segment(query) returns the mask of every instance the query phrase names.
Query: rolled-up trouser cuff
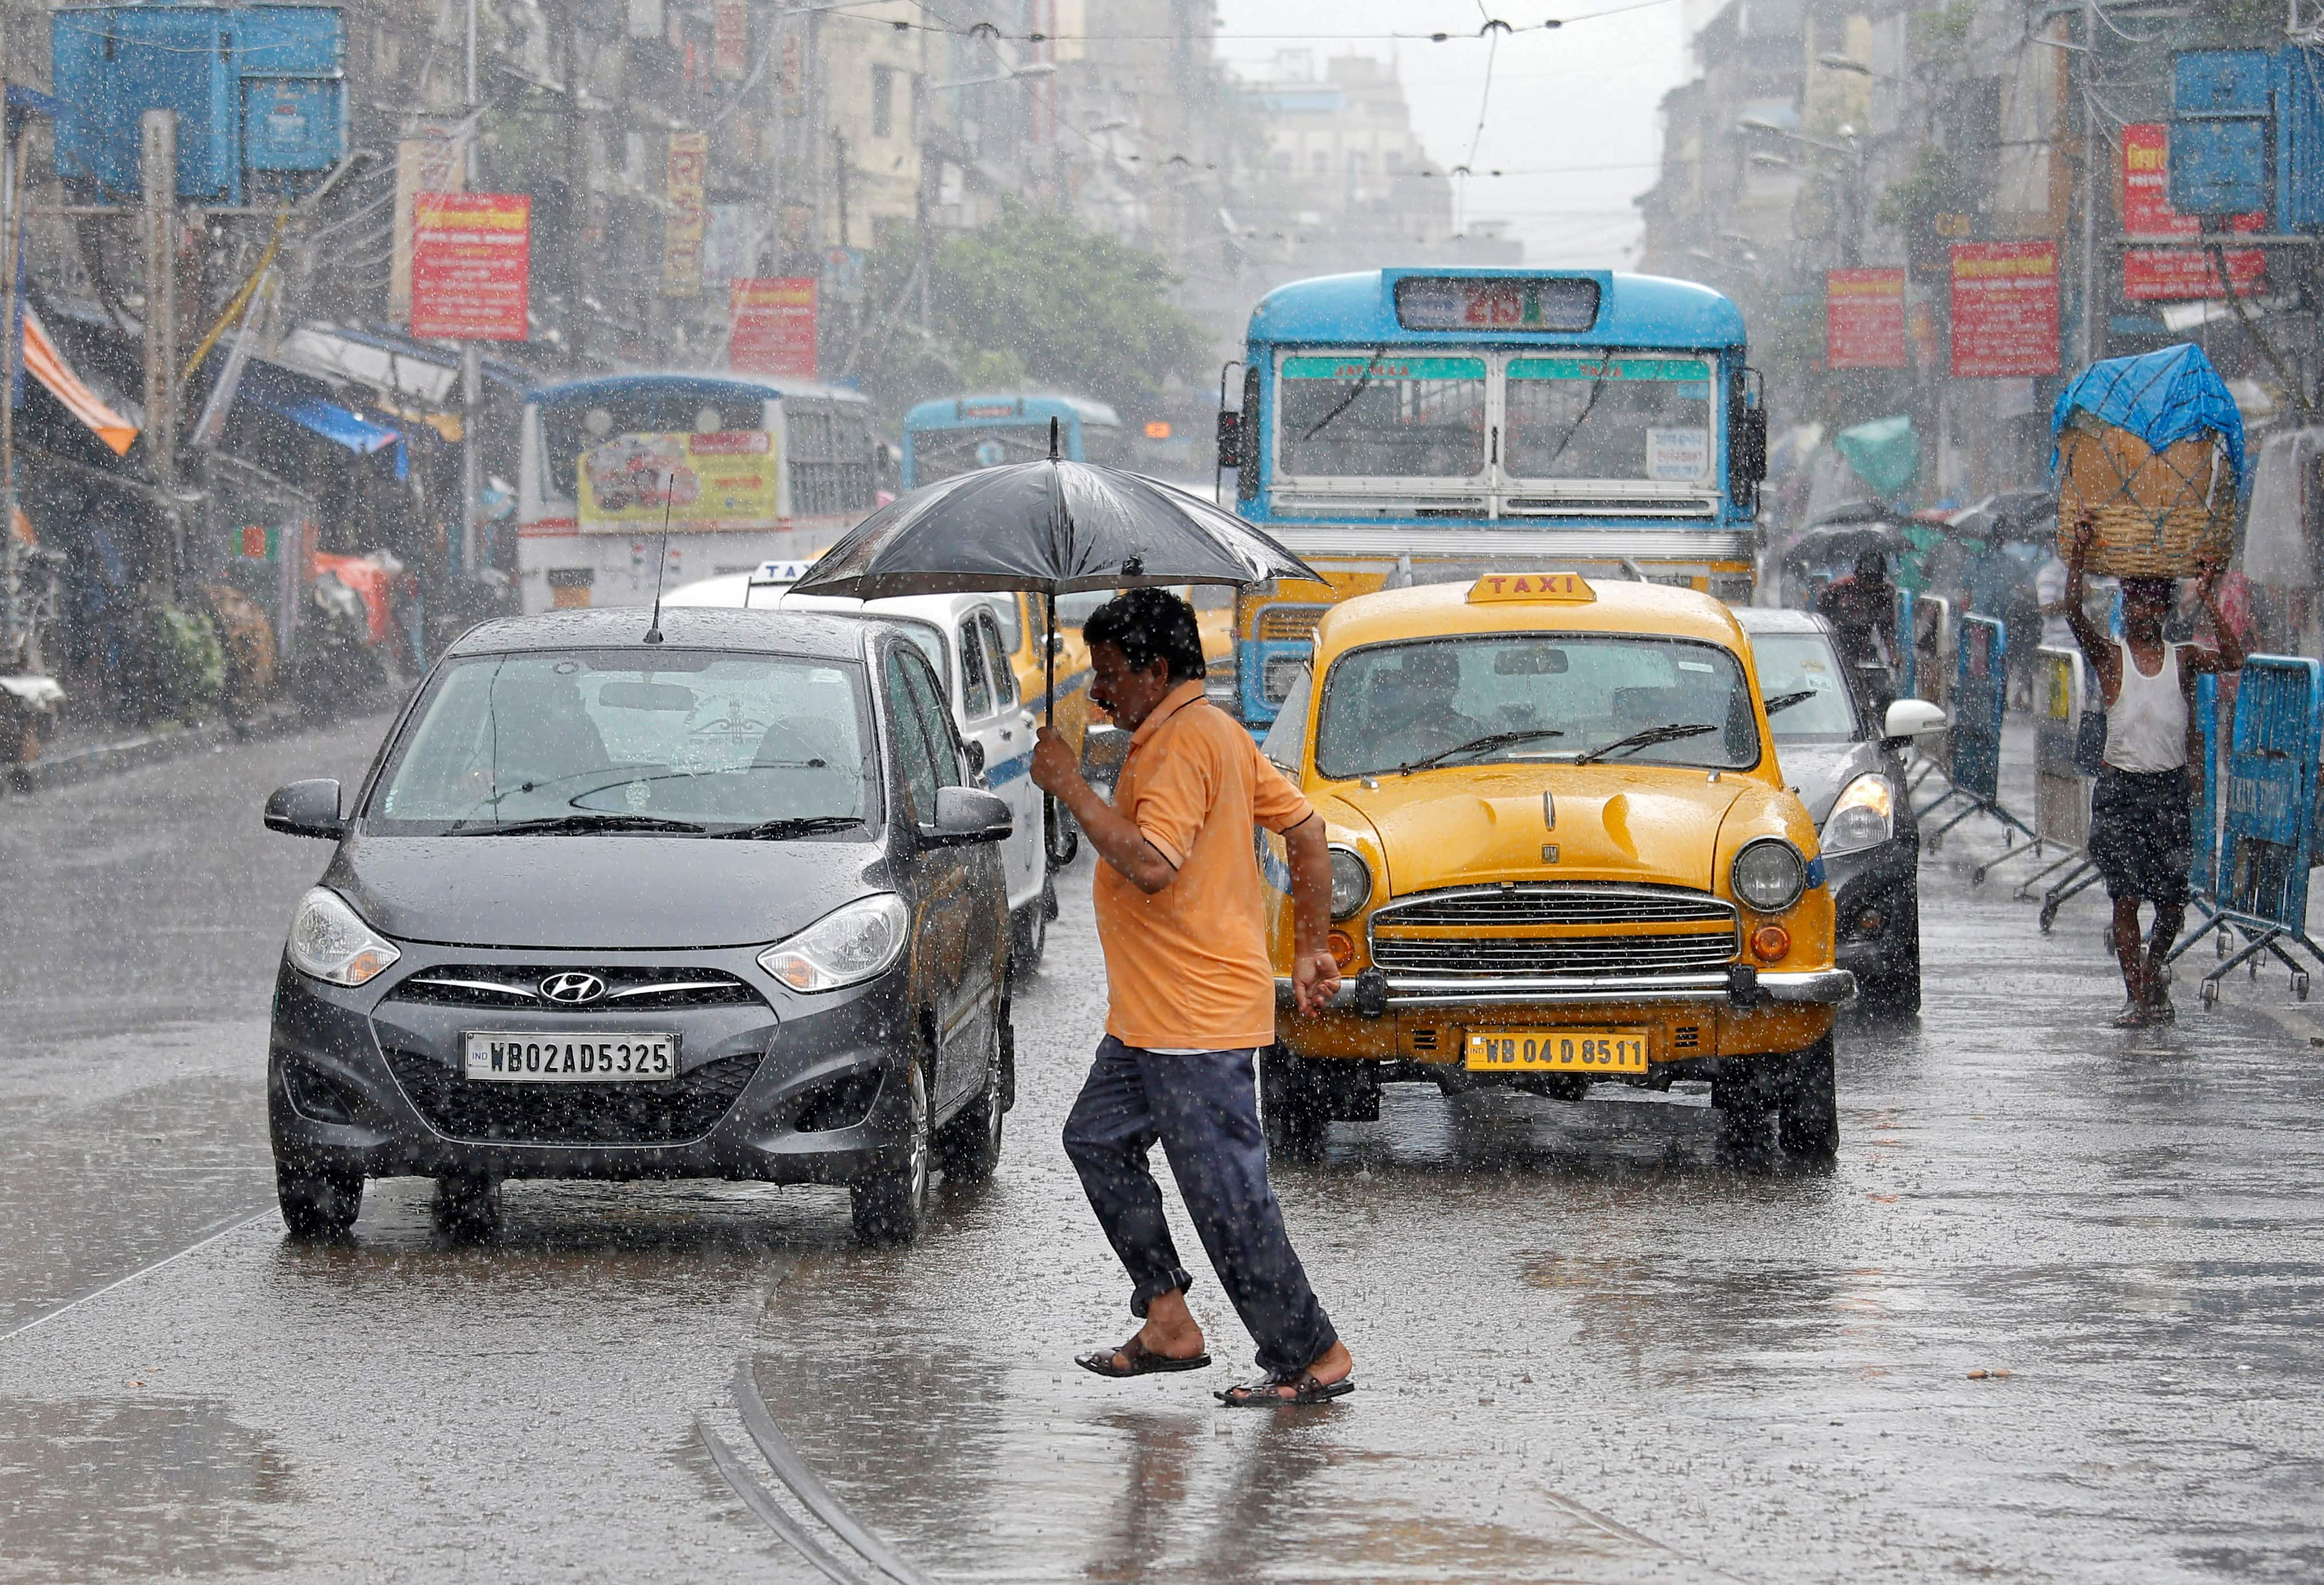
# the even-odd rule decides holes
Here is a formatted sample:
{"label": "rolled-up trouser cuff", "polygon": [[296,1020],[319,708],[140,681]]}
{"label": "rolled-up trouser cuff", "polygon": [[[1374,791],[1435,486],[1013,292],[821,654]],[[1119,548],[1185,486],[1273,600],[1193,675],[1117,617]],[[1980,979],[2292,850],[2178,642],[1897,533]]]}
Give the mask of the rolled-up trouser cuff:
{"label": "rolled-up trouser cuff", "polygon": [[1148,1315],[1151,1301],[1155,1298],[1174,1292],[1184,1293],[1191,1289],[1193,1278],[1182,1267],[1165,1276],[1149,1279],[1139,1285],[1133,1293],[1130,1305],[1130,1314],[1143,1321]]}

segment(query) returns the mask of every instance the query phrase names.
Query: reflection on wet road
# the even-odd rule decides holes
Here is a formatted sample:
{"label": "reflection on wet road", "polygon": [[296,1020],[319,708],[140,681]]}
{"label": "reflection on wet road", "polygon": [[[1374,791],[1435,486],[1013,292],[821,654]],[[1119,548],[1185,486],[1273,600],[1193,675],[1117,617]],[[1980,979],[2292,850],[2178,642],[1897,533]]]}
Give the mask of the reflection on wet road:
{"label": "reflection on wet road", "polygon": [[[2223,1012],[2131,1037],[2099,1027],[2118,998],[2085,907],[2042,938],[2032,911],[1932,870],[1927,880],[1928,1017],[1913,1028],[1846,1027],[1841,1050],[1842,1154],[1832,1172],[1798,1175],[1726,1154],[1700,1093],[1583,1102],[1392,1088],[1377,1123],[1337,1125],[1322,1160],[1277,1169],[1295,1237],[1357,1360],[1360,1391],[1325,1411],[1227,1412],[1210,1402],[1250,1353],[1207,1273],[1192,1296],[1222,1362],[1205,1374],[1109,1384],[1072,1368],[1074,1350],[1128,1335],[1123,1286],[1056,1141],[1102,1013],[1084,870],[1069,877],[1047,965],[1019,994],[1020,1102],[995,1184],[945,1196],[929,1236],[909,1251],[855,1249],[839,1192],[715,1184],[512,1186],[500,1239],[475,1248],[435,1231],[422,1184],[377,1184],[351,1246],[297,1249],[269,1215],[58,1314],[57,1308],[267,1203],[259,1080],[267,984],[287,909],[323,852],[255,832],[255,800],[288,775],[352,769],[370,744],[355,731],[122,778],[117,799],[162,825],[112,870],[162,894],[75,894],[71,954],[8,933],[0,955],[49,953],[27,1022],[0,1060],[0,1332],[50,1316],[0,1343],[0,1580],[134,1578],[803,1580],[816,1576],[735,1499],[693,1433],[696,1416],[748,1454],[730,1389],[740,1359],[792,1441],[854,1513],[936,1580],[1853,1580],[1861,1576],[2291,1580],[2324,1574],[2324,1373],[2313,1319],[2324,1293],[2324,1083],[2280,983],[2236,984]],[[0,804],[0,854],[31,862],[66,816],[42,800]],[[233,876],[228,934],[179,932],[218,876]],[[145,957],[162,992],[111,1005],[109,979]],[[240,797],[248,830],[213,824]]]}

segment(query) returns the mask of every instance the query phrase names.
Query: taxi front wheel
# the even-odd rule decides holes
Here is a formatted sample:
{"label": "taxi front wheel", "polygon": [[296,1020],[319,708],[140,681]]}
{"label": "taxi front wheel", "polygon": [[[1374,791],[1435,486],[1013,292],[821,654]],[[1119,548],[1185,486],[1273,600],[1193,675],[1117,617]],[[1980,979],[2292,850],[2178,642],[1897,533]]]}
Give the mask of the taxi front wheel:
{"label": "taxi front wheel", "polygon": [[1778,1145],[1786,1155],[1825,1161],[1836,1155],[1839,1131],[1836,1103],[1834,1042],[1829,1033],[1816,1044],[1787,1059],[1777,1088],[1775,1101]]}
{"label": "taxi front wheel", "polygon": [[1279,1044],[1262,1048],[1259,1056],[1259,1094],[1264,1138],[1269,1149],[1292,1156],[1312,1154],[1320,1148],[1328,1132],[1330,1110],[1321,1084],[1308,1070],[1311,1064]]}

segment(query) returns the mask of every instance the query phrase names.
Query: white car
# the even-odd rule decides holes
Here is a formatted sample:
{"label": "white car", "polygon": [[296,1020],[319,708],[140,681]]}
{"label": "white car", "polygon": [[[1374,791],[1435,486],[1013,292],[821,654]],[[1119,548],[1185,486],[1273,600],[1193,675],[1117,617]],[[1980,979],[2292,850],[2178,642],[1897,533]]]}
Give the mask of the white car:
{"label": "white car", "polygon": [[941,679],[963,741],[979,767],[983,785],[1011,805],[1015,830],[1002,845],[1015,955],[1021,968],[1037,965],[1045,948],[1047,923],[1056,915],[1056,898],[1047,860],[1046,800],[1028,776],[1038,716],[1019,695],[1004,641],[999,603],[1010,596],[976,594],[900,597],[872,601],[791,594],[788,585],[806,572],[806,562],[783,562],[689,583],[664,595],[664,605],[807,610],[873,615],[899,624],[925,653]]}

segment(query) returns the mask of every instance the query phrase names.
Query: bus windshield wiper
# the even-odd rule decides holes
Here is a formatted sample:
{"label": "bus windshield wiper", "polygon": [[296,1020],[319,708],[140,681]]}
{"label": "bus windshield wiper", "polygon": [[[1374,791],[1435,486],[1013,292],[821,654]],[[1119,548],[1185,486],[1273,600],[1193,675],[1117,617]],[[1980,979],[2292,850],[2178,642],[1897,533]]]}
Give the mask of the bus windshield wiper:
{"label": "bus windshield wiper", "polygon": [[466,834],[568,834],[636,832],[661,832],[695,834],[706,834],[707,827],[694,822],[629,814],[585,812],[570,815],[528,819],[506,823],[471,832]]}
{"label": "bus windshield wiper", "polygon": [[1765,705],[1766,713],[1771,715],[1805,702],[1816,696],[1820,690],[1810,688],[1785,694],[1766,701]]}
{"label": "bus windshield wiper", "polygon": [[712,834],[720,839],[776,839],[835,831],[862,825],[860,816],[839,815],[819,815],[772,819],[752,825],[725,829]]}
{"label": "bus windshield wiper", "polygon": [[1479,751],[1511,743],[1545,738],[1562,737],[1566,734],[1556,729],[1526,729],[1491,733],[1406,762],[1392,768],[1396,773],[1408,774],[1417,769],[1435,766],[1452,757],[1471,751]]}
{"label": "bus windshield wiper", "polygon": [[1716,726],[1707,723],[1669,723],[1642,730],[1584,753],[1574,761],[1577,766],[1592,763],[1618,751],[1640,748],[1702,734],[1719,730]]}
{"label": "bus windshield wiper", "polygon": [[1385,355],[1387,343],[1377,346],[1366,360],[1365,370],[1349,393],[1300,438],[1302,443],[1312,440],[1350,408],[1368,386],[1379,360]]}

